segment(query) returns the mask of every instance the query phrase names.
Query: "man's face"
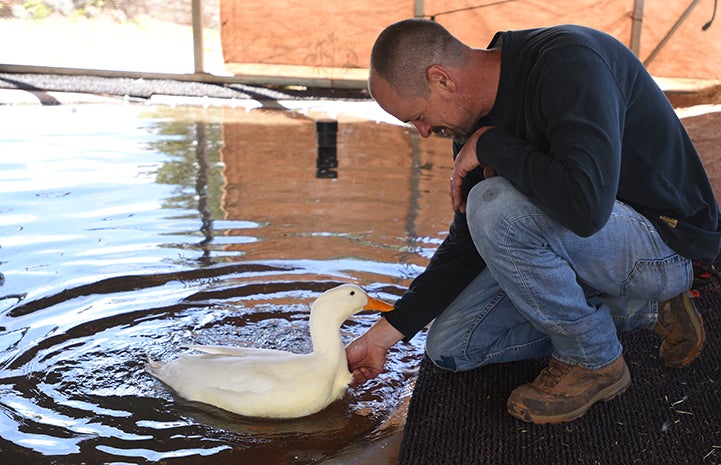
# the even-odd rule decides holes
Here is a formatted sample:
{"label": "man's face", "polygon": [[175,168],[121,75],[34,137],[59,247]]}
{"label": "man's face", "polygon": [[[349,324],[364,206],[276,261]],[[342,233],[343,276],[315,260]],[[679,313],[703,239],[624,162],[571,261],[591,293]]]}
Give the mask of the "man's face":
{"label": "man's face", "polygon": [[370,85],[373,98],[386,111],[400,120],[414,125],[422,137],[428,137],[434,133],[459,138],[463,138],[470,134],[474,121],[466,122],[468,118],[464,116],[464,108],[453,93],[431,86],[430,92],[424,96],[401,96],[386,80],[372,75]]}

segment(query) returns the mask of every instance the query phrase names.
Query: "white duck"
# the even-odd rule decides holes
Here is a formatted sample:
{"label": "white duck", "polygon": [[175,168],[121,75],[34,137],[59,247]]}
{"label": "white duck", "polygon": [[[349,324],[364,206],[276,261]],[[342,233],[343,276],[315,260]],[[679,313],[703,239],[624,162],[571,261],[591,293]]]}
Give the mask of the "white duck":
{"label": "white duck", "polygon": [[185,399],[207,403],[245,416],[277,418],[295,418],[312,414],[321,410],[343,395],[353,376],[348,370],[345,350],[340,335],[340,328],[345,319],[362,310],[391,311],[391,305],[368,296],[360,287],[352,284],[345,284],[323,292],[312,305],[310,316],[310,329],[313,351],[307,354],[298,354],[278,350],[221,346],[187,346],[205,353],[200,355],[186,355],[168,362],[149,361],[148,371],[169,386]]}

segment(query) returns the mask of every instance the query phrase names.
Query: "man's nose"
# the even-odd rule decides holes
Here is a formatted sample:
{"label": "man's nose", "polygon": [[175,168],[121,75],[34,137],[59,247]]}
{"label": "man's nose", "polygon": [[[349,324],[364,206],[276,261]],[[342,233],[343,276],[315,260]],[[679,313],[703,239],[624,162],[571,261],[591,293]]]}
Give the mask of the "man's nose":
{"label": "man's nose", "polygon": [[415,126],[422,137],[427,138],[431,135],[433,131],[433,127],[430,125],[421,121],[414,121],[411,123]]}

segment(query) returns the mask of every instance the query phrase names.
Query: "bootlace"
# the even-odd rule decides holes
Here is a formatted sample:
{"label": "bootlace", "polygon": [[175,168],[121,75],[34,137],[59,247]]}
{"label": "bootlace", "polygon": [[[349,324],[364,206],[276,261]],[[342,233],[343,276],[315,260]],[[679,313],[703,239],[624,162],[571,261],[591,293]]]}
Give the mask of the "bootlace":
{"label": "bootlace", "polygon": [[542,370],[537,377],[536,382],[545,387],[551,388],[560,382],[561,378],[567,374],[571,370],[571,366],[552,358],[549,363],[549,365]]}

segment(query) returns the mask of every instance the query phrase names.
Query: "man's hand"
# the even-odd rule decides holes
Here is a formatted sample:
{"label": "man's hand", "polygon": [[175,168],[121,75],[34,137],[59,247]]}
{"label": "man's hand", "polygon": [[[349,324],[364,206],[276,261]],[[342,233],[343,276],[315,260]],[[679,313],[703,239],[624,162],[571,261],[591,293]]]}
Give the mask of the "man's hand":
{"label": "man's hand", "polygon": [[479,129],[471,135],[457,155],[454,164],[454,168],[450,180],[450,194],[453,210],[461,213],[465,213],[465,200],[462,193],[462,185],[464,180],[469,172],[477,168],[483,166],[484,178],[495,176],[495,170],[490,167],[481,165],[477,158],[476,147],[479,137],[491,128],[490,125]]}
{"label": "man's hand", "polygon": [[346,355],[348,363],[348,369],[352,372],[354,379],[354,384],[361,384],[369,380],[378,376],[383,370],[388,349],[393,345],[403,339],[404,335],[398,331],[383,318],[380,318],[367,332],[349,344],[346,348]]}

